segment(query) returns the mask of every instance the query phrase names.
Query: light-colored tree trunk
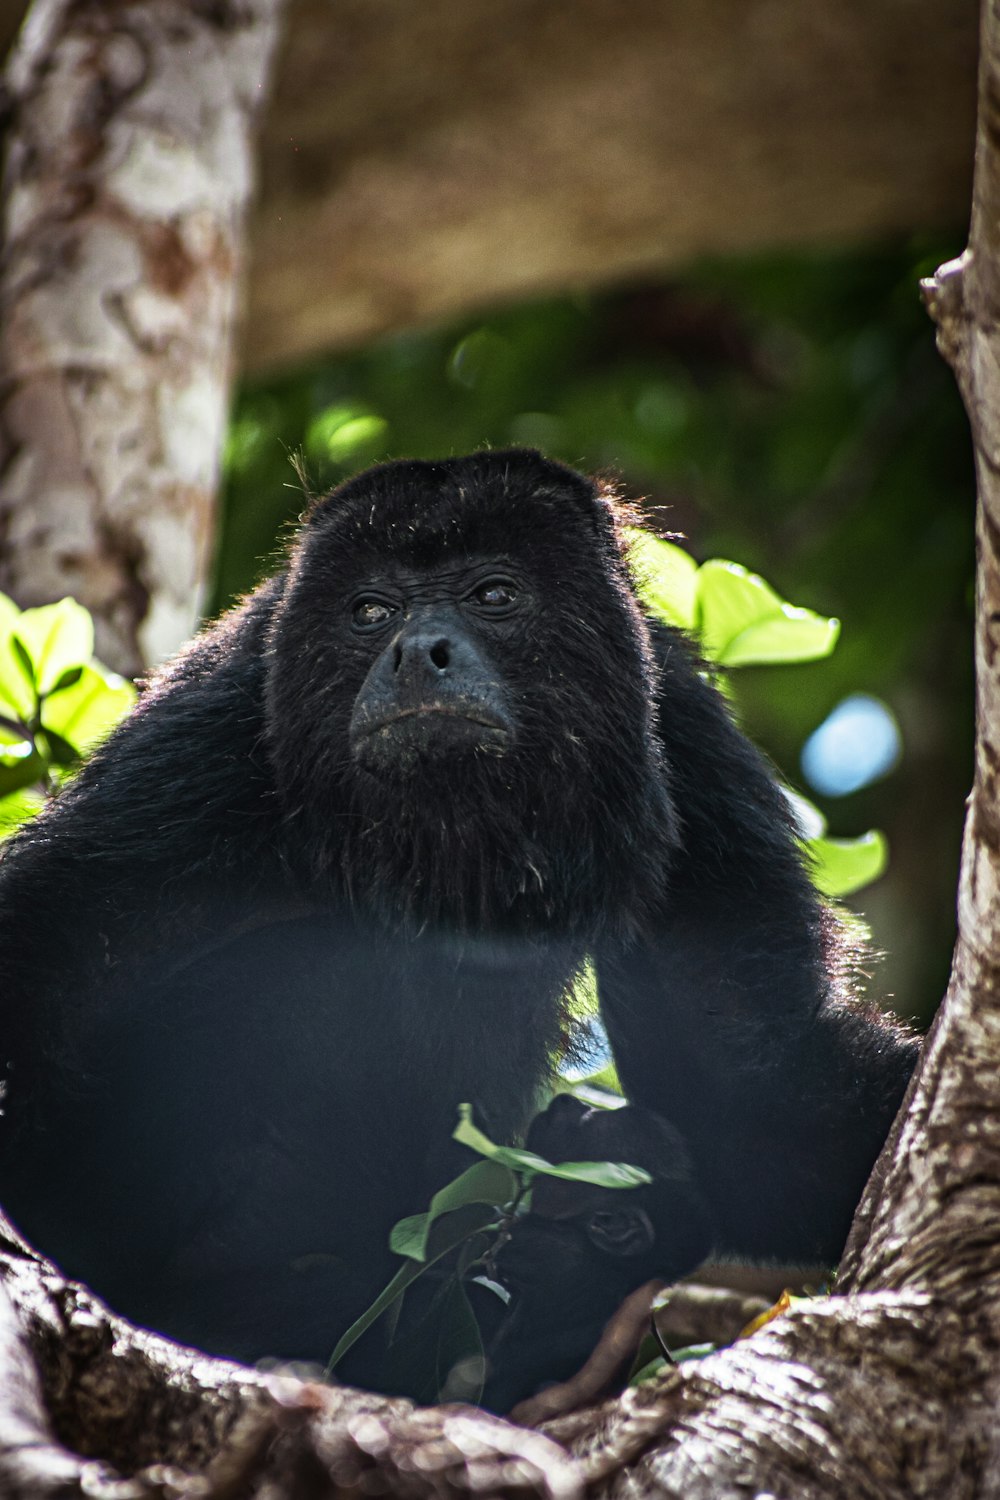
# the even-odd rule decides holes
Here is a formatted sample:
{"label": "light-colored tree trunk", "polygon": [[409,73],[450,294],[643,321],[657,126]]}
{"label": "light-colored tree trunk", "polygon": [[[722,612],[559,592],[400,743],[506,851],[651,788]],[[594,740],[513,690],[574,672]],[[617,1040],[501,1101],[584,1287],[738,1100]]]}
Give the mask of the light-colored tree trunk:
{"label": "light-colored tree trunk", "polygon": [[25,606],[72,594],[95,613],[99,656],[129,675],[166,655],[190,633],[198,618],[214,534],[215,496],[232,367],[232,348],[244,259],[243,228],[253,180],[253,128],[263,99],[284,0],[135,0],[126,6],[97,0],[35,0],[6,77],[14,115],[8,138],[0,277],[0,586]]}

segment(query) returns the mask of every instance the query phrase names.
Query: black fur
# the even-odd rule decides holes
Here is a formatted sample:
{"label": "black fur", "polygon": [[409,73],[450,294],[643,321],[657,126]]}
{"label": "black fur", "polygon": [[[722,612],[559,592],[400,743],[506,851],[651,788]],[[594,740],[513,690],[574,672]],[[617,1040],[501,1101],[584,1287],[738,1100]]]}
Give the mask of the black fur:
{"label": "black fur", "polygon": [[313,507],[284,569],[156,676],[133,714],[50,809],[10,844],[0,865],[0,1021],[10,1076],[0,1151],[0,1199],[31,1238],[131,1317],[222,1354],[326,1358],[338,1335],[393,1270],[385,1235],[463,1163],[449,1135],[462,1099],[492,1134],[510,1140],[527,1126],[566,1026],[562,994],[587,952],[595,956],[605,1017],[628,1097],[670,1119],[683,1136],[717,1249],[759,1257],[834,1258],[913,1065],[914,1043],[852,997],[838,975],[829,923],[803,869],[783,797],[679,634],[643,618],[623,557],[617,506],[588,479],[524,450],[433,463],[394,462],[359,476]]}
{"label": "black fur", "polygon": [[711,1250],[712,1228],[709,1206],[695,1183],[693,1163],[678,1130],[651,1110],[627,1105],[617,1109],[589,1108],[572,1095],[559,1094],[531,1125],[525,1145],[549,1161],[625,1161],[649,1171],[652,1182],[626,1191],[540,1175],[533,1181],[529,1212],[515,1219],[509,1238],[502,1244],[490,1270],[510,1294],[509,1309],[488,1346],[489,1373],[483,1402],[505,1412],[544,1381],[563,1380],[578,1370],[596,1344],[604,1326],[630,1291],[655,1277],[670,1281],[692,1270]]}

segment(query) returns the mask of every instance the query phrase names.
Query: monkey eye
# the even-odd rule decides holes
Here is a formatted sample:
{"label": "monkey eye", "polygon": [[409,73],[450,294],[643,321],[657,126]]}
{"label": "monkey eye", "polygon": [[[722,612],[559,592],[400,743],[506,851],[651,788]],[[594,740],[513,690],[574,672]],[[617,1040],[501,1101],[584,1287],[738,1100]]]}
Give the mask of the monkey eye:
{"label": "monkey eye", "polygon": [[385,624],[390,620],[395,612],[393,606],[378,598],[364,598],[359,600],[354,604],[352,613],[355,626],[362,629],[369,629],[376,628]]}
{"label": "monkey eye", "polygon": [[585,1228],[587,1236],[596,1247],[611,1255],[625,1257],[640,1255],[650,1250],[655,1241],[655,1232],[648,1216],[643,1209],[619,1210],[598,1210],[588,1217]]}
{"label": "monkey eye", "polygon": [[518,590],[513,583],[505,579],[490,579],[478,585],[473,591],[472,597],[477,603],[489,609],[505,609],[512,605],[518,597]]}

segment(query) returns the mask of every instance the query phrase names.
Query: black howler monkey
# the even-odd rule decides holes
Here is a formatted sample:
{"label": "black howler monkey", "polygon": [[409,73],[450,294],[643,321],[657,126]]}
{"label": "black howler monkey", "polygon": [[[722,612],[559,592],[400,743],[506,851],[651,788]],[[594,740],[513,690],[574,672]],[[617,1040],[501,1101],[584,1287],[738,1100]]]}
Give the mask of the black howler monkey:
{"label": "black howler monkey", "polygon": [[604,1019],[628,1098],[669,1120],[690,1162],[692,1221],[676,1227],[680,1261],[708,1247],[749,1257],[834,1258],[913,1065],[914,1042],[852,997],[838,967],[835,934],[804,870],[784,797],[680,634],[646,617],[632,587],[616,502],[585,476],[520,449],[436,462],[392,462],[355,477],[312,507],[283,568],[154,678],[134,712],[51,806],[7,847],[0,865],[0,1037],[8,1075],[0,1144],[0,1201],[40,1247],[133,1319],[218,1354],[321,1359],[393,1270],[386,1234],[465,1163],[449,1136],[462,1100],[496,1139],[524,1132],[563,1032],[565,987],[587,953],[595,960]]}

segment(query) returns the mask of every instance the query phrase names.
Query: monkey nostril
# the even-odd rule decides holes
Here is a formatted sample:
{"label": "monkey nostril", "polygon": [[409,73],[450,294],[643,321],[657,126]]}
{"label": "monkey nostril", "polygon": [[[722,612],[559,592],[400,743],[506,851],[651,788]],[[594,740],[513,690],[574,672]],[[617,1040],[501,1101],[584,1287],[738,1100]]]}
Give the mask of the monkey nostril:
{"label": "monkey nostril", "polygon": [[403,657],[402,646],[398,640],[393,646],[392,655],[392,668],[393,672],[398,672],[402,663],[402,655]]}
{"label": "monkey nostril", "polygon": [[450,645],[446,639],[440,639],[434,644],[429,653],[431,661],[440,671],[448,667],[450,658]]}

